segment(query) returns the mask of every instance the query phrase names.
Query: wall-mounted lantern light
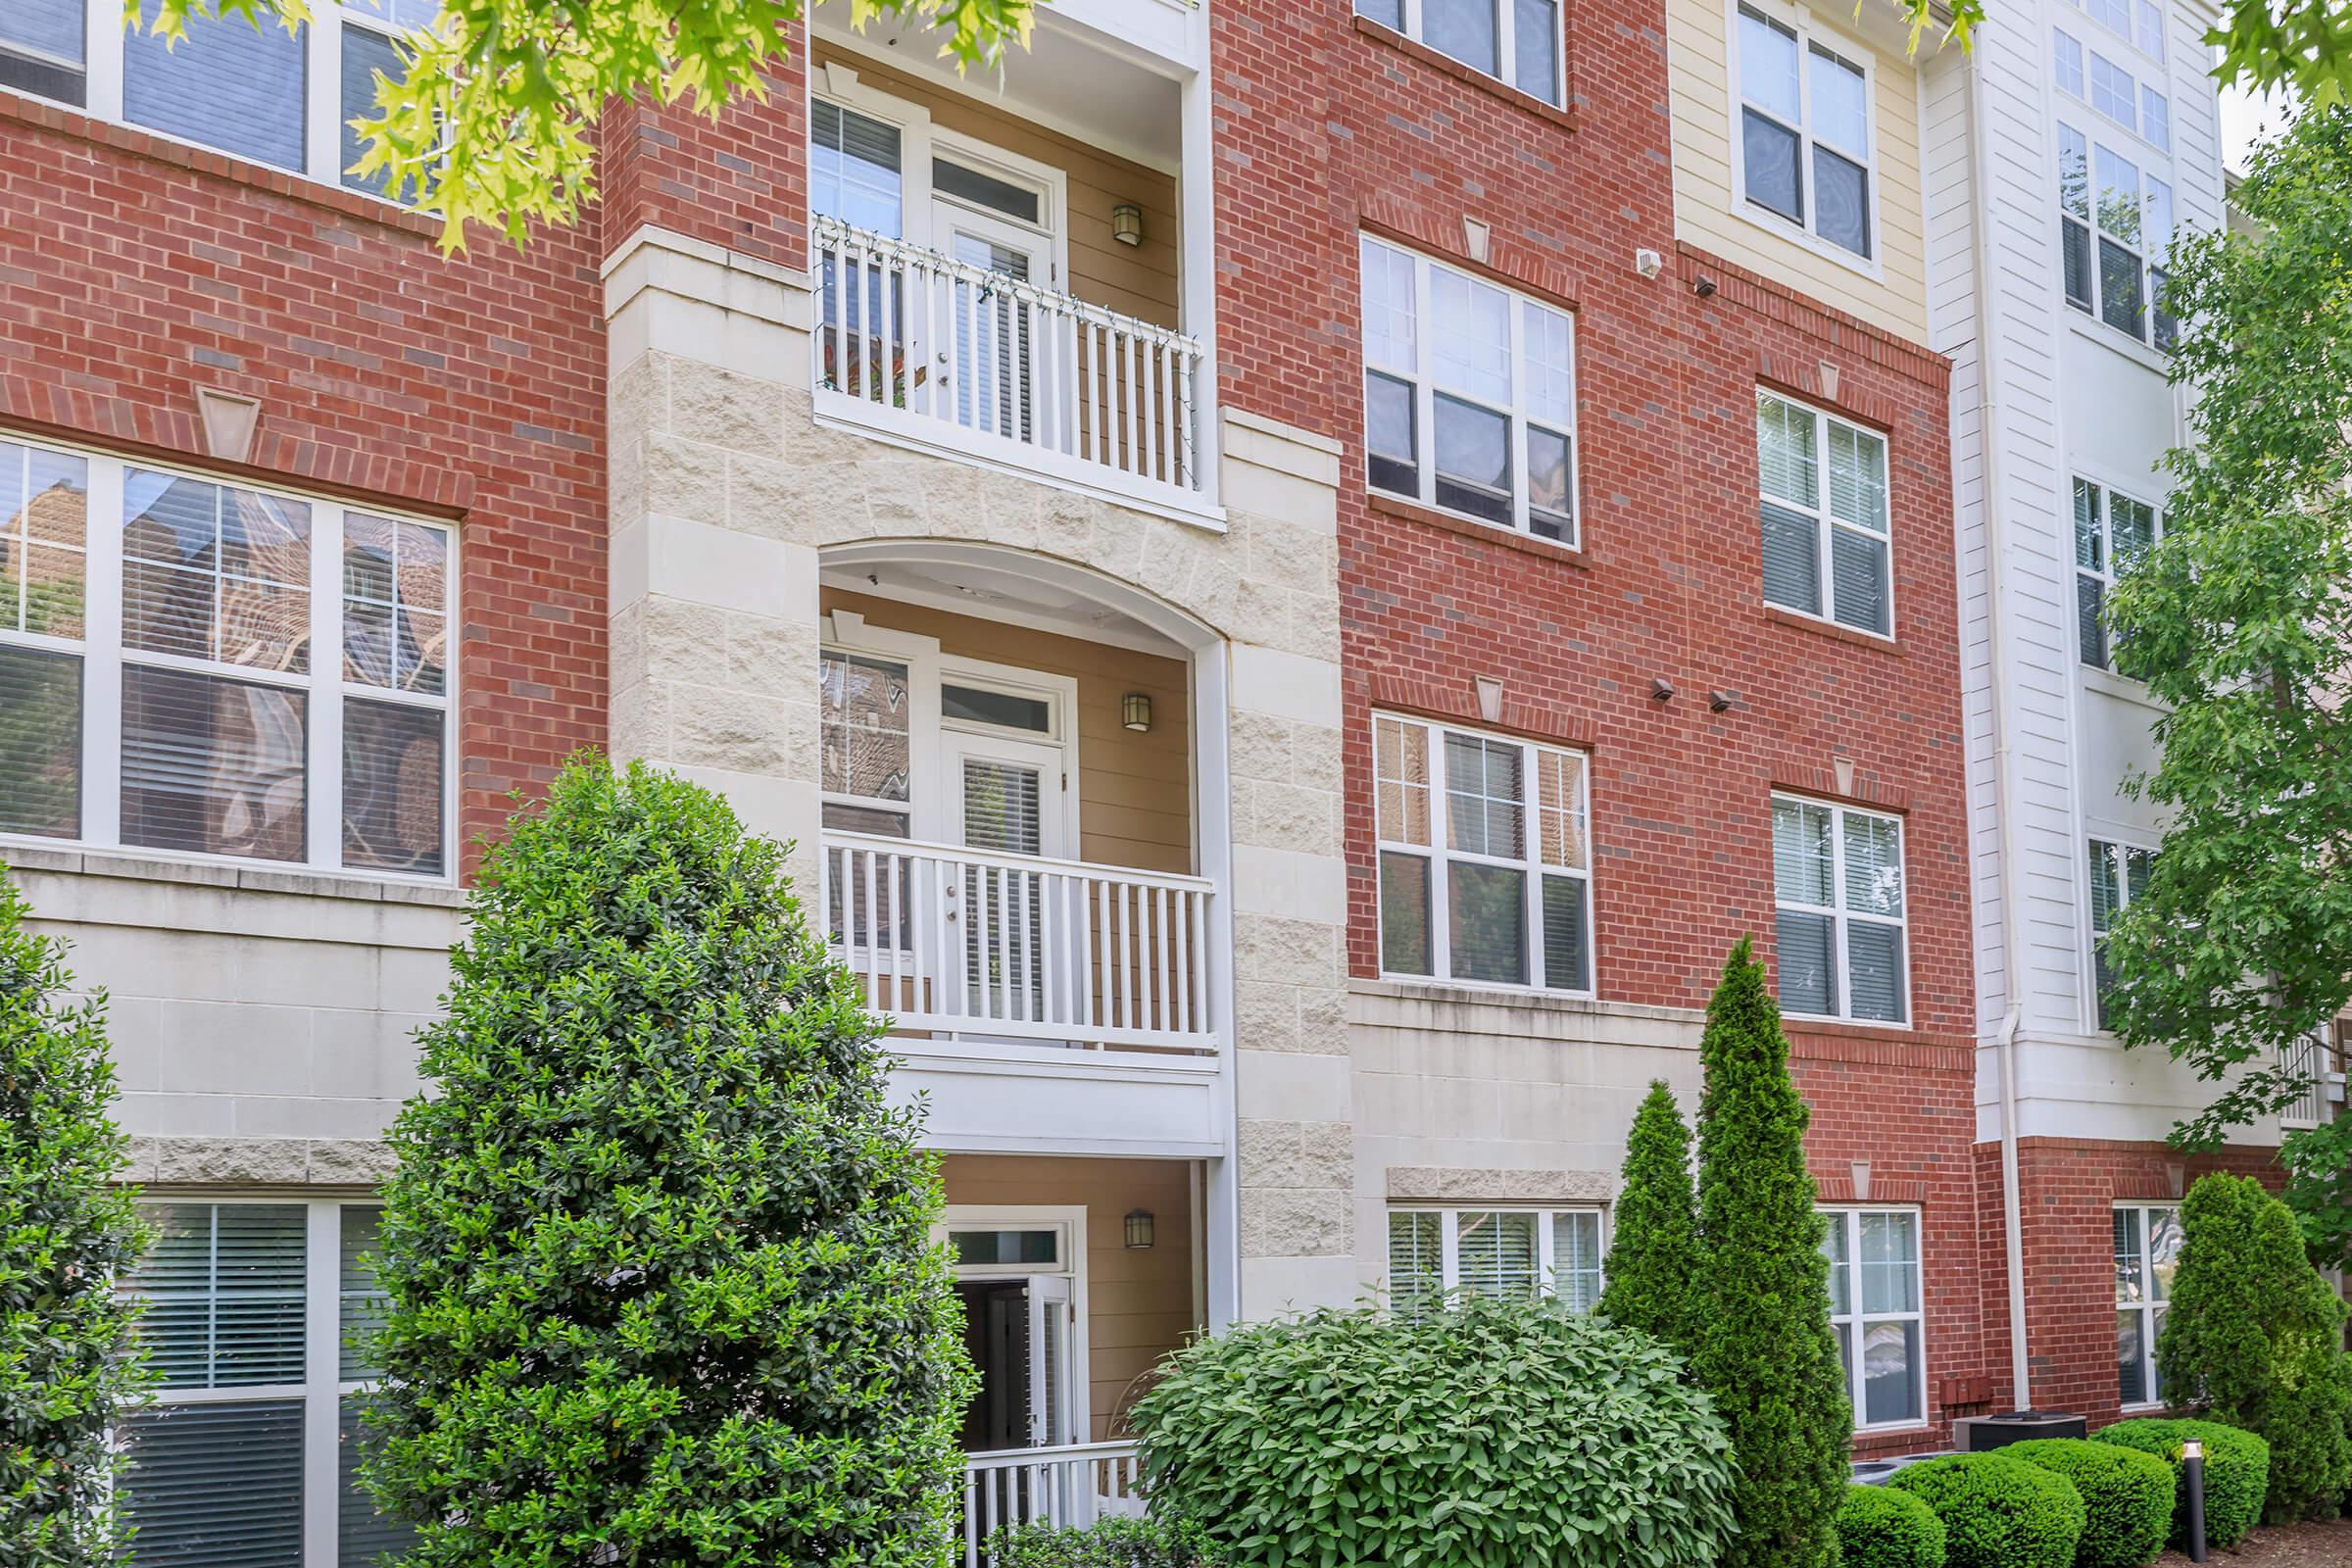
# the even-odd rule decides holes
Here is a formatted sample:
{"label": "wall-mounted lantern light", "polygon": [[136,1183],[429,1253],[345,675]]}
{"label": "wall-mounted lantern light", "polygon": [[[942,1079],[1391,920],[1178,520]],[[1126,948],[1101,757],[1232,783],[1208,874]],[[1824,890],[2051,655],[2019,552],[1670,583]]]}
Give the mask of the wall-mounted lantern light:
{"label": "wall-mounted lantern light", "polygon": [[1129,1212],[1124,1216],[1124,1245],[1127,1250],[1151,1250],[1154,1244],[1155,1217],[1152,1211],[1140,1208]]}
{"label": "wall-mounted lantern light", "polygon": [[1113,238],[1130,247],[1140,246],[1143,240],[1143,214],[1140,206],[1132,203],[1118,203],[1112,210]]}
{"label": "wall-mounted lantern light", "polygon": [[1124,696],[1122,702],[1122,723],[1127,730],[1147,733],[1152,727],[1152,701],[1147,693],[1129,693]]}

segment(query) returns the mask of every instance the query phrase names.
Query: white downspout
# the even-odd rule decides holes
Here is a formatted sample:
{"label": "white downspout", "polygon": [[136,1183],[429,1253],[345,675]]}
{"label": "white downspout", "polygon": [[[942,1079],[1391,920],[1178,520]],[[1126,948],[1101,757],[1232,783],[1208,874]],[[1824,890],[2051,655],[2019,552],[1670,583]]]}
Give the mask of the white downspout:
{"label": "white downspout", "polygon": [[2016,1042],[2023,1015],[2019,922],[2011,895],[2016,873],[2014,811],[2006,701],[2007,553],[2001,536],[2000,456],[2002,449],[1997,368],[1991,353],[1993,305],[1988,231],[1992,193],[1987,82],[1982,60],[1972,53],[1968,62],[1975,201],[1972,216],[1972,263],[1979,387],[1980,449],[1984,477],[1984,522],[1990,586],[1988,612],[1988,673],[1993,746],[1992,774],[1996,800],[2004,984],[2010,1003],[1995,1041],[1999,1084],[2004,1251],[2010,1334],[2013,1407],[2032,1409],[2019,1168]]}

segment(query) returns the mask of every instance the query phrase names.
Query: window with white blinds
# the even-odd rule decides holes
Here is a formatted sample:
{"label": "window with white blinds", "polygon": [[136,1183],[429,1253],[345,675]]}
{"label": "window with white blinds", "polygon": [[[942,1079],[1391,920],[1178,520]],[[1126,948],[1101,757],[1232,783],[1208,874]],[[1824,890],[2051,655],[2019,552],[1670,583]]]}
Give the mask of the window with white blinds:
{"label": "window with white blinds", "polygon": [[2152,874],[2155,850],[2093,839],[2086,846],[2094,1008],[2097,1027],[2104,1030],[2110,1025],[2110,1000],[2115,975],[2107,958],[2107,938],[2120,912],[2144,894]]}
{"label": "window with white blinds", "polygon": [[1761,389],[1757,395],[1757,437],[1761,514],[1763,598],[1767,604],[1884,637],[1893,635],[1887,446],[1883,435]]}
{"label": "window with white blinds", "polygon": [[[357,1475],[370,1436],[359,1420],[375,1369],[368,1339],[383,1320],[383,1298],[368,1267],[381,1211],[371,1206],[331,1200],[172,1200],[141,1205],[157,1233],[156,1246],[121,1287],[146,1303],[139,1327],[158,1382],[148,1402],[124,1418],[120,1434],[128,1461],[120,1488],[126,1522],[137,1532],[127,1559],[133,1568],[368,1568],[412,1540],[408,1526],[379,1515]],[[332,1520],[332,1531],[312,1529],[313,1520]]]}
{"label": "window with white blinds", "polygon": [[2159,540],[2162,524],[2155,506],[2079,477],[2073,483],[2075,548],[2077,559],[2077,624],[2079,655],[2084,665],[2108,669],[2116,651],[2104,620],[2106,602],[2116,583]]}
{"label": "window with white blinds", "polygon": [[1383,713],[1373,717],[1382,966],[1386,973],[1585,994],[1592,992],[1590,811],[1586,755]]}
{"label": "window with white blinds", "polygon": [[0,439],[0,833],[190,857],[441,878],[450,870],[453,532],[449,527],[32,443]]}
{"label": "window with white blinds", "polygon": [[1906,918],[1901,824],[1895,817],[1811,800],[1775,795],[1772,805],[1779,1004],[1789,1014],[1903,1024],[1907,1019]]}
{"label": "window with white blinds", "polygon": [[1580,1313],[1597,1305],[1602,1282],[1602,1226],[1598,1208],[1557,1209],[1393,1209],[1389,1216],[1389,1301],[1394,1310],[1408,1314],[1432,1309],[1455,1294],[1532,1298],[1556,1297]]}

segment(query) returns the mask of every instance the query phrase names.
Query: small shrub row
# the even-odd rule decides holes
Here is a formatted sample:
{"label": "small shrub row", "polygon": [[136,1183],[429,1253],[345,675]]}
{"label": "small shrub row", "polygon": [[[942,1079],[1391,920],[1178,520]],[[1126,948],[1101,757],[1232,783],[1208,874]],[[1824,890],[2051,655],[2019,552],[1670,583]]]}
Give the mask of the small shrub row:
{"label": "small shrub row", "polygon": [[2181,1459],[2181,1444],[2194,1439],[2203,1443],[2205,1516],[2208,1544],[2224,1547],[2236,1545],[2261,1518],[2267,1492],[2271,1456],[2269,1445],[2258,1435],[2209,1421],[2140,1418],[2121,1422],[2100,1431],[2094,1441],[2155,1454],[2171,1467],[2177,1480],[2171,1540],[2184,1544],[2187,1514],[2185,1471]]}
{"label": "small shrub row", "polygon": [[2086,1524],[2082,1494],[2067,1477],[2001,1452],[1982,1452],[1932,1460],[1900,1470],[1887,1485],[1917,1497],[1930,1507],[1944,1526],[1946,1568],[2071,1568]]}
{"label": "small shrub row", "polygon": [[1837,1518],[1842,1568],[1946,1568],[1946,1527],[1924,1499],[1909,1493],[1880,1486],[1849,1485]]}
{"label": "small shrub row", "polygon": [[2013,1444],[1999,1451],[2064,1477],[2074,1484],[2084,1504],[2085,1523],[2074,1561],[2075,1568],[2142,1568],[2161,1552],[2170,1534],[2175,1504],[2175,1478],[2167,1465],[2154,1455],[2124,1446],[2070,1439],[2049,1439]]}

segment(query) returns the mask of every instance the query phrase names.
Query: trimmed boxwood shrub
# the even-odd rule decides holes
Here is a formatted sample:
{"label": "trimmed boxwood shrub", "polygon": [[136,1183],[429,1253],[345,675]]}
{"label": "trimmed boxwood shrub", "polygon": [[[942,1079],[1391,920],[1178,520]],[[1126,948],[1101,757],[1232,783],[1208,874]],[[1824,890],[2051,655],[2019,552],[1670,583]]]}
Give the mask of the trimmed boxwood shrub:
{"label": "trimmed boxwood shrub", "polygon": [[1653,1337],[1546,1302],[1460,1295],[1444,1310],[1402,1316],[1368,1308],[1247,1324],[1174,1353],[1133,1413],[1152,1501],[1197,1520],[1251,1568],[1375,1564],[1437,1568],[1681,1568],[1717,1562],[1733,1530],[1730,1439],[1704,1394],[1685,1377],[1682,1362]]}
{"label": "trimmed boxwood shrub", "polygon": [[1998,1451],[2067,1477],[2082,1494],[2085,1509],[2085,1528],[2075,1558],[2076,1568],[2138,1568],[2156,1559],[2170,1535],[2176,1482],[2168,1465],[2154,1454],[2122,1446],[2072,1439],[2045,1439],[2008,1445]]}
{"label": "trimmed boxwood shrub", "polygon": [[2071,1568],[2086,1522],[2082,1496],[2065,1477],[1997,1451],[1962,1454],[1910,1466],[1896,1473],[1887,1486],[1919,1496],[1945,1526],[1947,1568]]}
{"label": "trimmed boxwood shrub", "polygon": [[956,1426],[972,1385],[949,1261],[929,1234],[943,1204],[937,1159],[918,1146],[918,1112],[892,1106],[878,1024],[785,885],[780,847],[748,834],[722,799],[670,775],[634,765],[623,778],[592,760],[570,766],[489,853],[441,1019],[421,1031],[424,1094],[408,1102],[391,1134],[399,1167],[385,1187],[378,1278],[389,1298],[368,1479],[384,1507],[419,1527],[403,1568],[486,1568],[705,1563],[942,1568],[952,1552],[962,1464]]}
{"label": "trimmed boxwood shrub", "polygon": [[1221,1544],[1192,1521],[1171,1519],[1165,1510],[1144,1518],[1111,1517],[1083,1528],[1058,1528],[1039,1523],[997,1532],[987,1541],[982,1556],[995,1568],[1230,1568],[1231,1560]]}
{"label": "trimmed boxwood shrub", "polygon": [[1836,1517],[1842,1568],[1946,1568],[1946,1528],[1923,1499],[1911,1494],[1880,1486],[1850,1485]]}
{"label": "trimmed boxwood shrub", "polygon": [[2092,1440],[2155,1453],[2175,1469],[2176,1487],[2171,1541],[2184,1545],[2187,1519],[2185,1483],[2180,1460],[2181,1444],[2192,1438],[2204,1444],[2205,1518],[2209,1544],[2228,1547],[2242,1540],[2261,1518],[2268,1483],[2270,1448],[2260,1436],[2214,1422],[2188,1419],[2135,1418],[2114,1424],[2098,1432]]}

